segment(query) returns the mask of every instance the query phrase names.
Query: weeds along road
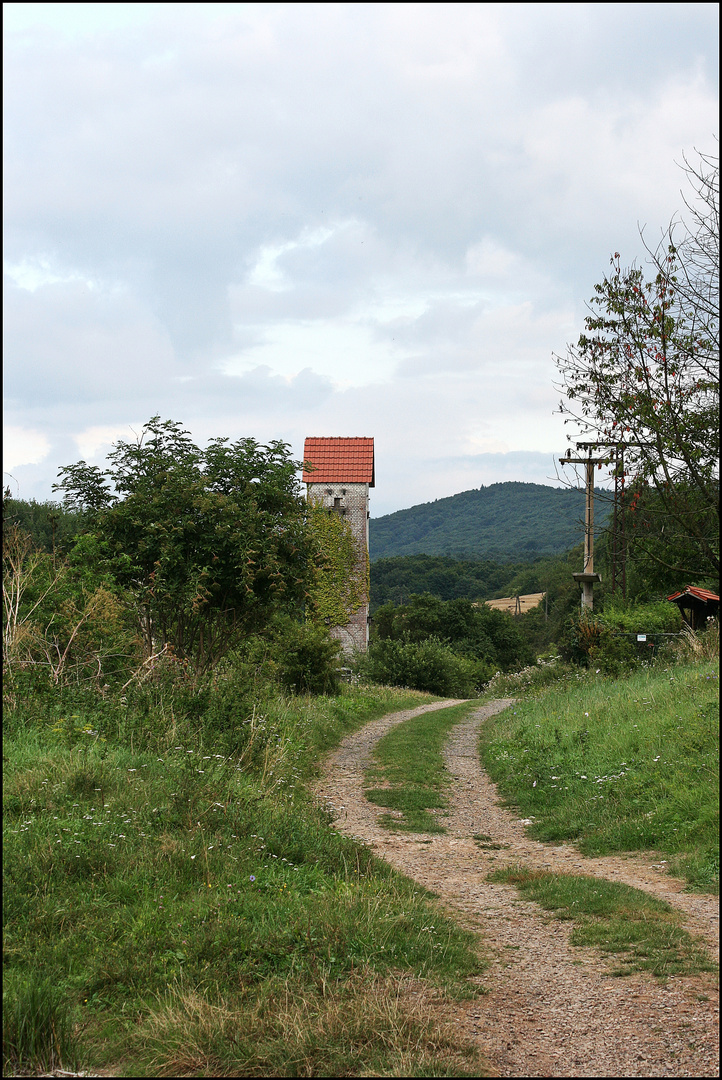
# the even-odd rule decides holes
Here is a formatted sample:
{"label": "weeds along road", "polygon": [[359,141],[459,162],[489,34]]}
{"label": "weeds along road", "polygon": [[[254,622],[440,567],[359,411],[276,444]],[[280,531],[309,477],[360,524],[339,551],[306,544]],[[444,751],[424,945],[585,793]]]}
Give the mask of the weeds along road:
{"label": "weeds along road", "polygon": [[[547,845],[530,839],[517,815],[499,805],[496,789],[478,762],[478,729],[484,719],[512,704],[509,700],[498,700],[480,707],[453,728],[445,750],[445,763],[452,777],[445,835],[392,833],[376,824],[381,810],[364,799],[364,770],[371,764],[373,747],[392,727],[424,712],[459,704],[446,701],[383,717],[347,738],[327,761],[316,794],[335,815],[335,827],[365,843],[397,869],[438,895],[445,909],[466,927],[479,933],[492,965],[477,981],[485,993],[471,1002],[451,1003],[460,1037],[476,1042],[487,1061],[492,1075],[517,1077],[550,1076],[718,1076],[718,996],[715,976],[707,973],[659,980],[644,972],[618,979],[609,975],[609,960],[593,949],[570,946],[571,923],[554,919],[534,903],[520,899],[514,887],[486,880],[491,871],[516,863],[556,872],[589,874],[636,887],[670,903],[686,915],[685,929],[702,939],[715,960],[718,954],[718,905],[716,897],[682,892],[685,884],[664,874],[649,855],[586,858],[570,845]],[[472,837],[482,832],[495,844],[482,851]]]}

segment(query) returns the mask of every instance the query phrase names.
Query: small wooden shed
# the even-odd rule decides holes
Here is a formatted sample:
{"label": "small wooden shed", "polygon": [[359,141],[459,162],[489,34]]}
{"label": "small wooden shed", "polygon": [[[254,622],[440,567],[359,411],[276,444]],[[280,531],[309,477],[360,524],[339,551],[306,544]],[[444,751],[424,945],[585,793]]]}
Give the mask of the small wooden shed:
{"label": "small wooden shed", "polygon": [[719,596],[708,590],[692,586],[685,586],[683,590],[667,597],[668,600],[676,604],[680,609],[683,619],[693,630],[704,629],[708,617],[719,617]]}

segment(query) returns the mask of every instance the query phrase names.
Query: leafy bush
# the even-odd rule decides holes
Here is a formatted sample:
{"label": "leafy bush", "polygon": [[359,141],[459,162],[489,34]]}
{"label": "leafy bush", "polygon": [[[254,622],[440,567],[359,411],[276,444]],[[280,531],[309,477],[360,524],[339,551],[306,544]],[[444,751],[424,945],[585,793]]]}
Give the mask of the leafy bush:
{"label": "leafy bush", "polygon": [[296,464],[290,457],[287,444],[276,440],[264,447],[247,437],[231,443],[225,438],[212,438],[205,449],[197,448],[179,422],[149,419],[136,442],[118,441],[108,458],[109,467],[103,471],[82,461],[60,469],[61,481],[53,487],[64,492],[65,509],[84,511],[88,529],[79,539],[70,558],[95,567],[132,595],[138,633],[147,658],[168,644],[198,672],[205,672],[249,634],[264,629],[279,612],[294,612],[303,601],[313,574],[314,546],[308,534],[305,502],[301,496]]}
{"label": "leafy bush", "polygon": [[634,604],[608,600],[605,604],[602,619],[605,626],[612,630],[629,633],[675,633],[680,631],[683,621],[676,605],[665,600]]}
{"label": "leafy bush", "polygon": [[277,664],[279,677],[283,688],[292,693],[333,694],[338,692],[340,682],[338,670],[340,643],[331,637],[325,627],[311,624],[299,624],[289,620],[274,645],[272,653]]}
{"label": "leafy bush", "polygon": [[385,685],[404,687],[425,691],[443,696],[476,697],[478,685],[492,674],[487,664],[459,655],[435,636],[420,642],[386,639],[372,644],[361,666],[361,674],[372,681]]}
{"label": "leafy bush", "polygon": [[[601,615],[585,610],[568,618],[558,644],[563,659],[587,666],[593,663],[606,674],[617,675],[629,670],[639,662],[650,658],[656,649],[668,640],[667,635],[678,633],[683,622],[676,606],[665,601],[658,601],[640,604],[608,601]],[[647,638],[641,650],[635,639],[637,634],[645,634]]]}
{"label": "leafy bush", "polygon": [[410,596],[408,604],[395,607],[391,603],[380,607],[374,616],[377,638],[412,641],[418,643],[434,638],[448,645],[458,654],[476,662],[483,661],[483,670],[489,672],[485,679],[497,668],[505,670],[530,662],[533,654],[513,618],[507,613],[492,609],[483,604],[477,605],[464,598],[442,601],[428,593]]}
{"label": "leafy bush", "polygon": [[8,695],[25,692],[28,688],[47,689],[70,683],[95,686],[100,691],[125,676],[128,663],[138,657],[137,640],[127,605],[114,587],[87,572],[87,567],[56,558],[36,548],[31,536],[14,523],[3,523],[3,670]]}

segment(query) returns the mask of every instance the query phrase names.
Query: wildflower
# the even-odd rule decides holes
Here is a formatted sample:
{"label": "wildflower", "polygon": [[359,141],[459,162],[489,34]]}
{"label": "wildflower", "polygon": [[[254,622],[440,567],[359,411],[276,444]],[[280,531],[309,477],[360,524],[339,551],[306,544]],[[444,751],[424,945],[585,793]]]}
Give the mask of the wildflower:
{"label": "wildflower", "polygon": [[256,879],[254,875],[250,875],[250,880],[251,882],[255,882]]}

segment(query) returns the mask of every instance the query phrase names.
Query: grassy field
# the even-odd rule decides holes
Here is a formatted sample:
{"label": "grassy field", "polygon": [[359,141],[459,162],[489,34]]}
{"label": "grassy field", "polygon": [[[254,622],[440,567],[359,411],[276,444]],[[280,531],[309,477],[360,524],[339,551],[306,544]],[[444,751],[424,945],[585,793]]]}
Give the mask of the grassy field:
{"label": "grassy field", "polygon": [[591,674],[525,698],[483,725],[480,744],[483,763],[509,804],[534,821],[531,833],[543,841],[573,840],[585,854],[600,855],[620,851],[654,850],[664,857],[670,869],[687,877],[691,886],[714,892],[719,888],[719,809],[718,662],[700,660],[672,666],[645,668],[616,681]]}
{"label": "grassy field", "polygon": [[442,833],[446,830],[440,818],[430,811],[442,813],[448,804],[442,792],[450,780],[443,762],[442,752],[451,728],[466,716],[476,704],[474,701],[414,717],[393,729],[377,743],[374,749],[375,766],[368,770],[366,775],[367,781],[380,780],[390,783],[391,787],[371,788],[363,793],[370,802],[396,812],[381,815],[378,822],[389,829],[416,832]]}
{"label": "grassy field", "polygon": [[[160,681],[105,700],[65,694],[17,697],[6,711],[4,755],[4,1038],[5,1074],[78,1066],[123,1075],[479,1075],[484,1066],[472,1048],[459,1043],[450,1019],[448,1001],[477,992],[468,979],[486,968],[474,938],[441,914],[430,895],[330,827],[330,820],[308,797],[321,756],[370,719],[432,700],[425,694],[377,687],[349,688],[336,698],[286,698],[269,689],[243,689],[230,672],[200,694]],[[508,802],[534,821],[534,833],[544,840],[572,839],[588,854],[654,848],[695,887],[714,890],[718,880],[717,663],[701,661],[643,670],[616,681],[580,671],[537,691],[482,725],[482,758]],[[662,974],[704,965],[670,913],[649,899],[606,890],[594,879],[539,874],[517,867],[508,880],[560,917],[574,916],[576,940],[616,954],[619,971],[644,968]],[[421,716],[394,729],[379,743],[376,770],[392,787],[376,789],[375,802],[402,811],[403,818],[388,817],[394,829],[443,829],[432,809],[444,809],[443,744],[473,703]]]}
{"label": "grassy field", "polygon": [[4,760],[4,1041],[7,1071],[63,1065],[110,1069],[116,1075],[476,1075],[481,1066],[474,1051],[460,1045],[432,999],[476,992],[466,979],[484,969],[474,939],[440,914],[429,896],[356,843],[331,830],[328,817],[312,805],[306,789],[320,754],[369,718],[429,700],[424,694],[379,689],[349,690],[338,698],[267,701],[263,716],[254,712],[238,751],[202,718],[150,717],[109,705],[89,716],[19,708],[9,717]]}

